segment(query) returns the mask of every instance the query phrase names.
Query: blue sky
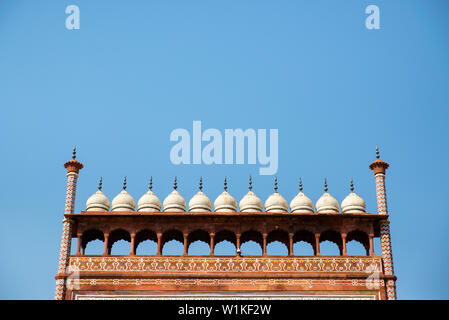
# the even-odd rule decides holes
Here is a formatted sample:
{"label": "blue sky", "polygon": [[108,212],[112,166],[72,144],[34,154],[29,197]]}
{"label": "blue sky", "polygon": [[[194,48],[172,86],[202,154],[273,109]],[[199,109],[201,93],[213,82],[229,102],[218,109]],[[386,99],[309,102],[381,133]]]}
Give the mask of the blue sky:
{"label": "blue sky", "polygon": [[[204,128],[279,129],[279,190],[289,202],[297,192],[297,177],[302,177],[306,194],[315,202],[323,192],[323,178],[328,177],[329,192],[341,202],[349,191],[349,178],[353,176],[357,193],[366,200],[368,211],[376,212],[374,176],[367,166],[375,159],[375,145],[380,145],[382,158],[392,165],[387,173],[387,196],[391,219],[392,243],[399,299],[449,299],[447,230],[449,225],[447,198],[448,191],[449,37],[447,1],[363,1],[359,0],[319,1],[254,0],[230,1],[91,1],[31,1],[7,0],[0,3],[0,106],[1,110],[0,175],[0,246],[3,257],[0,266],[0,299],[53,299],[64,204],[66,177],[62,164],[70,159],[72,146],[77,144],[79,160],[86,166],[80,173],[75,212],[85,209],[85,200],[96,190],[99,175],[103,176],[103,190],[111,200],[121,189],[123,175],[128,177],[128,190],[136,200],[146,191],[149,176],[153,175],[154,189],[161,200],[171,191],[173,176],[178,175],[179,192],[188,200],[196,192],[199,175],[204,177],[204,190],[212,200],[221,192],[223,177],[229,176],[229,191],[239,200],[246,192],[249,173],[254,177],[254,190],[263,201],[272,192],[273,176],[259,176],[259,165],[173,165],[170,161],[170,132],[178,127],[192,131],[192,121],[200,119]],[[81,13],[81,29],[68,31],[65,27],[65,7],[72,4],[78,5]],[[380,7],[381,30],[365,29],[365,7],[374,3]]]}

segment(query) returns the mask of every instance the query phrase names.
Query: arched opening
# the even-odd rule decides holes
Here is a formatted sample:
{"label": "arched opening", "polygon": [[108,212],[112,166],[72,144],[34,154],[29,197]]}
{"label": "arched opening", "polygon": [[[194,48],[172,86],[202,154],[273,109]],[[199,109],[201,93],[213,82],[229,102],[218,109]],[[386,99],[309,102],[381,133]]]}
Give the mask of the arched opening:
{"label": "arched opening", "polygon": [[129,255],[130,253],[130,244],[131,240],[130,233],[127,231],[123,229],[118,229],[113,231],[109,234],[108,245],[108,250],[110,255]]}
{"label": "arched opening", "polygon": [[214,255],[219,256],[235,256],[236,254],[236,235],[232,232],[228,230],[222,230],[218,232],[217,232],[214,237]]}
{"label": "arched opening", "polygon": [[312,232],[305,230],[299,230],[294,234],[293,239],[294,246],[293,247],[293,251],[294,255],[303,256],[312,256],[316,254],[315,245],[315,236]]}
{"label": "arched opening", "polygon": [[81,249],[83,254],[86,255],[102,255],[104,252],[104,233],[96,229],[91,229],[84,232],[81,237]]}
{"label": "arched opening", "polygon": [[241,255],[243,256],[258,255],[262,255],[263,251],[262,249],[263,243],[263,237],[261,233],[252,229],[241,234],[240,241],[240,245]]}
{"label": "arched opening", "polygon": [[321,232],[320,239],[320,254],[323,256],[337,256],[342,255],[342,239],[340,233],[337,232],[333,230],[329,230],[322,233]]}
{"label": "arched opening", "polygon": [[188,255],[210,255],[210,237],[209,233],[203,230],[195,230],[188,235]]}
{"label": "arched opening", "polygon": [[267,236],[267,255],[276,256],[287,256],[289,253],[289,236],[287,232],[283,230],[278,229],[270,232]]}
{"label": "arched opening", "polygon": [[167,231],[163,233],[161,240],[162,250],[162,255],[183,255],[184,249],[184,239],[183,235],[181,231],[172,229]]}
{"label": "arched opening", "polygon": [[369,236],[364,232],[359,230],[355,230],[348,233],[346,239],[346,250],[348,255],[353,256],[365,256],[363,255],[369,256],[370,252],[369,251],[370,247],[369,246]]}
{"label": "arched opening", "polygon": [[151,230],[146,229],[138,232],[135,237],[135,241],[134,246],[135,244],[135,254],[138,255],[156,255],[157,253],[157,236],[155,232]]}

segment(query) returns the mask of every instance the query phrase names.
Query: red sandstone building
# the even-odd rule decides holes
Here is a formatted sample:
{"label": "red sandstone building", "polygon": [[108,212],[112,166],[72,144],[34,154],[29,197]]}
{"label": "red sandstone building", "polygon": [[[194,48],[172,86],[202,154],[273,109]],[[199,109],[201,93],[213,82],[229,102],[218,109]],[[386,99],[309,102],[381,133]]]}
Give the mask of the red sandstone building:
{"label": "red sandstone building", "polygon": [[[375,175],[378,214],[365,213],[365,202],[352,191],[341,204],[341,213],[338,202],[326,191],[315,205],[301,190],[289,205],[277,190],[265,201],[265,212],[259,198],[250,189],[240,202],[238,212],[236,200],[227,192],[226,179],[224,191],[215,201],[213,212],[210,200],[202,191],[201,182],[199,192],[191,199],[187,211],[185,201],[177,191],[176,179],[173,192],[164,200],[162,211],[160,201],[151,189],[139,200],[136,212],[134,199],[126,191],[126,179],[123,189],[112,202],[112,208],[109,212],[109,200],[101,191],[101,182],[98,190],[87,202],[86,211],[75,214],[74,207],[78,173],[84,166],[75,159],[75,151],[72,160],[64,164],[67,170],[67,191],[60,254],[56,284],[55,299],[220,299],[224,298],[239,299],[251,298],[278,299],[396,299],[396,292],[385,189],[385,172],[389,165],[378,157],[369,167]],[[210,244],[210,256],[188,256],[189,245],[198,240]],[[162,255],[163,246],[171,240],[177,240],[184,244],[184,254],[180,256]],[[235,256],[214,256],[215,245],[225,240],[234,243],[236,250]],[[259,244],[262,249],[262,256],[241,256],[240,245],[251,240]],[[288,256],[267,256],[267,244],[278,240],[288,248]],[[157,255],[136,255],[136,247],[147,239],[157,243]],[[310,242],[314,252],[314,256],[294,256],[293,245],[299,241]],[[87,243],[97,239],[104,241],[104,254],[95,256],[84,254]],[[337,256],[324,256],[320,254],[320,243],[327,240],[337,244],[341,253]],[[129,255],[111,255],[111,247],[120,240],[130,241],[131,247]],[[353,240],[360,242],[366,250],[365,256],[348,256],[346,244]],[[76,255],[71,254],[71,238],[78,238]],[[382,252],[374,252],[374,238],[380,238]]]}

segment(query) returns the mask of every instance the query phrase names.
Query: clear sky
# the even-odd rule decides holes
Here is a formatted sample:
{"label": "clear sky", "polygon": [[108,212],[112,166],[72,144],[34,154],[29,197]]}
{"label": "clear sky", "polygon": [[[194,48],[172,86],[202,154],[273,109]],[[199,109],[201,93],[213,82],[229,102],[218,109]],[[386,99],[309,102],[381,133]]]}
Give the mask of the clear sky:
{"label": "clear sky", "polygon": [[[398,295],[402,299],[449,299],[449,268],[447,231],[449,226],[448,186],[449,46],[449,3],[445,1],[353,0],[325,1],[247,0],[93,1],[82,0],[60,1],[2,0],[0,4],[0,106],[1,110],[0,175],[0,245],[2,256],[0,266],[0,299],[53,299],[62,225],[66,180],[63,163],[70,159],[72,146],[77,144],[78,158],[86,167],[80,172],[75,211],[85,210],[85,200],[96,190],[99,175],[103,176],[103,190],[110,200],[121,190],[123,175],[128,177],[128,190],[136,200],[146,191],[149,175],[153,176],[154,190],[162,201],[171,190],[173,178],[177,174],[180,193],[188,200],[196,192],[199,176],[203,175],[205,192],[213,201],[222,190],[223,176],[229,176],[229,190],[239,201],[246,192],[249,173],[254,177],[254,192],[264,201],[272,191],[273,176],[259,176],[259,165],[175,165],[170,162],[170,132],[178,127],[192,131],[192,121],[200,119],[204,128],[279,129],[279,190],[289,202],[297,192],[297,177],[302,177],[306,194],[315,202],[323,192],[323,179],[327,176],[330,193],[341,202],[348,193],[350,176],[354,178],[356,192],[365,199],[368,211],[376,213],[375,179],[368,166],[375,158],[376,143],[381,149],[381,157],[391,165],[387,172],[387,192]],[[380,7],[380,30],[367,30],[365,9],[370,3]],[[80,6],[80,30],[67,30],[65,8],[72,4]]]}

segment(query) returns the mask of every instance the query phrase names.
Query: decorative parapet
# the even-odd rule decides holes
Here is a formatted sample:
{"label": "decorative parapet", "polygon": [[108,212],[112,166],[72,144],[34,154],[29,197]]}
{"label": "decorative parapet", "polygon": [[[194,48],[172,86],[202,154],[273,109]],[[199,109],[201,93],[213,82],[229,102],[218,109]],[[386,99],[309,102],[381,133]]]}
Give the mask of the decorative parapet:
{"label": "decorative parapet", "polygon": [[382,266],[381,257],[260,257],[190,257],[101,257],[97,256],[87,257],[81,257],[71,256],[69,264],[69,271],[87,273],[92,272],[104,274],[122,272],[163,275],[168,274],[207,274],[216,275],[222,273],[230,273],[249,274],[258,272],[269,273],[280,273],[284,275],[302,273],[327,273],[364,274],[376,272],[382,273]]}

